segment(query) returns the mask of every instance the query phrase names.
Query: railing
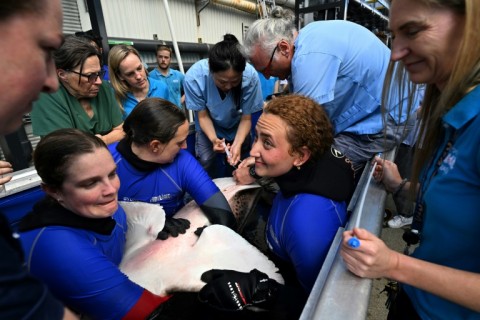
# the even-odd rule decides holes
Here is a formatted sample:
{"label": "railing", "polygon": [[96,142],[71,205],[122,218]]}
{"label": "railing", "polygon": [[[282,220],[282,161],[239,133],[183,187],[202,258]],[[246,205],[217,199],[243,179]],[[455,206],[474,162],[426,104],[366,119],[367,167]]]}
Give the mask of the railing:
{"label": "railing", "polygon": [[0,187],[0,199],[8,196],[13,195],[26,190],[40,186],[41,180],[36,171],[33,167],[28,168],[14,172],[13,176],[11,181],[4,185]]}
{"label": "railing", "polygon": [[[366,318],[372,284],[372,280],[359,278],[347,270],[339,252],[344,228],[338,229],[338,231],[308,299],[300,318],[302,320],[318,319],[341,320],[358,320]],[[387,194],[382,185],[367,177],[371,174],[372,162],[366,166],[348,208],[352,214],[346,228],[348,230],[353,228],[353,222],[358,221],[358,226],[366,229],[378,236],[381,232],[386,198]],[[386,159],[393,160],[394,150],[385,154]],[[365,191],[365,201],[360,201]]]}

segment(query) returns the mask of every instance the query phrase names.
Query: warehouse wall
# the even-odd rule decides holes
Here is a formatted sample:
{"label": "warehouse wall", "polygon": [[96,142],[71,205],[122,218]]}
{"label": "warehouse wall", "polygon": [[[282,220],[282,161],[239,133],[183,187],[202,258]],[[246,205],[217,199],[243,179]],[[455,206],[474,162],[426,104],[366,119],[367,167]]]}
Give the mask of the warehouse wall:
{"label": "warehouse wall", "polygon": [[[198,27],[194,0],[168,0],[174,31],[177,41],[181,42],[204,43],[215,43],[221,40],[223,35],[228,32],[233,34],[241,41],[243,34],[243,27],[251,25],[256,20],[257,16],[224,5],[212,4],[207,5],[200,13],[200,24]],[[109,38],[117,37],[153,40],[155,33],[159,40],[172,41],[163,0],[101,0],[107,33]],[[91,28],[88,13],[85,8],[85,0],[77,0],[79,9],[82,30],[87,30]]]}

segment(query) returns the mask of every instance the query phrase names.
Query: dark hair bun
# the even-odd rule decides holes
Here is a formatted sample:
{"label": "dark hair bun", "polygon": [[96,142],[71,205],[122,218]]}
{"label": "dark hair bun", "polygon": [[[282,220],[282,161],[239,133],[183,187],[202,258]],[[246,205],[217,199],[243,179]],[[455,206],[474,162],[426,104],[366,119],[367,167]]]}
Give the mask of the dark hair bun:
{"label": "dark hair bun", "polygon": [[224,35],[224,37],[223,41],[229,44],[235,44],[239,43],[238,39],[232,34],[228,34],[228,33]]}

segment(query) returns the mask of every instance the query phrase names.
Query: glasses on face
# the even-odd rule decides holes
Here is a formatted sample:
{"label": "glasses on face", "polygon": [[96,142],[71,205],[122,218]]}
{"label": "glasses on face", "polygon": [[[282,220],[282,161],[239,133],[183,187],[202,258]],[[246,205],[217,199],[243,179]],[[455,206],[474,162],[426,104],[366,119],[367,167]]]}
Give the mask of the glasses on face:
{"label": "glasses on face", "polygon": [[268,73],[269,75],[271,66],[273,59],[273,58],[278,47],[278,44],[277,44],[274,49],[272,53],[269,61],[266,67],[263,69],[262,73]]}
{"label": "glasses on face", "polygon": [[106,72],[106,70],[102,70],[99,72],[87,74],[82,73],[72,70],[68,70],[66,71],[71,72],[79,75],[82,77],[86,77],[88,82],[93,85],[96,81],[99,76],[102,80]]}

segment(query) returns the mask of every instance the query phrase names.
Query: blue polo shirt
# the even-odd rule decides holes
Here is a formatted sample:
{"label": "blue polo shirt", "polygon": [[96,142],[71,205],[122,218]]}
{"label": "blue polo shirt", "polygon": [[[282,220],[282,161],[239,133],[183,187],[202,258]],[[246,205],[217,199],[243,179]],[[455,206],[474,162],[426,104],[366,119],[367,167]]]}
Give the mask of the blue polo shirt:
{"label": "blue polo shirt", "polygon": [[180,107],[182,106],[181,102],[182,90],[185,76],[179,71],[169,68],[169,72],[167,76],[163,75],[157,67],[153,71],[149,72],[149,77],[161,81],[168,86],[170,100]]}
{"label": "blue polo shirt", "polygon": [[[291,92],[306,95],[323,105],[334,127],[336,134],[342,132],[350,132],[356,134],[374,134],[380,132],[383,128],[381,110],[382,89],[390,58],[390,50],[370,30],[352,22],[341,20],[311,22],[302,29],[294,42],[295,50],[291,65],[290,86]],[[393,116],[400,105],[387,106]],[[404,93],[401,105],[407,101],[407,93]],[[406,118],[406,106],[403,112],[402,120]]]}
{"label": "blue polo shirt", "polygon": [[[148,76],[149,85],[149,89],[147,94],[147,98],[153,97],[166,99],[174,103],[170,98],[168,90],[167,85],[160,81],[154,79]],[[131,92],[127,92],[127,97],[122,103],[124,110],[124,119],[130,114],[133,109],[139,102]]]}
{"label": "blue polo shirt", "polygon": [[[443,152],[448,141],[454,141],[452,146],[438,168],[437,174],[432,177],[436,165],[426,167],[426,179],[430,183],[421,185],[424,192],[424,222],[420,245],[412,255],[416,258],[457,269],[476,273],[480,273],[480,253],[477,242],[480,225],[480,85],[459,102],[443,117],[444,129],[443,139],[437,150],[433,164],[437,162]],[[422,290],[406,285],[405,289],[421,319],[480,319],[480,314]]]}

